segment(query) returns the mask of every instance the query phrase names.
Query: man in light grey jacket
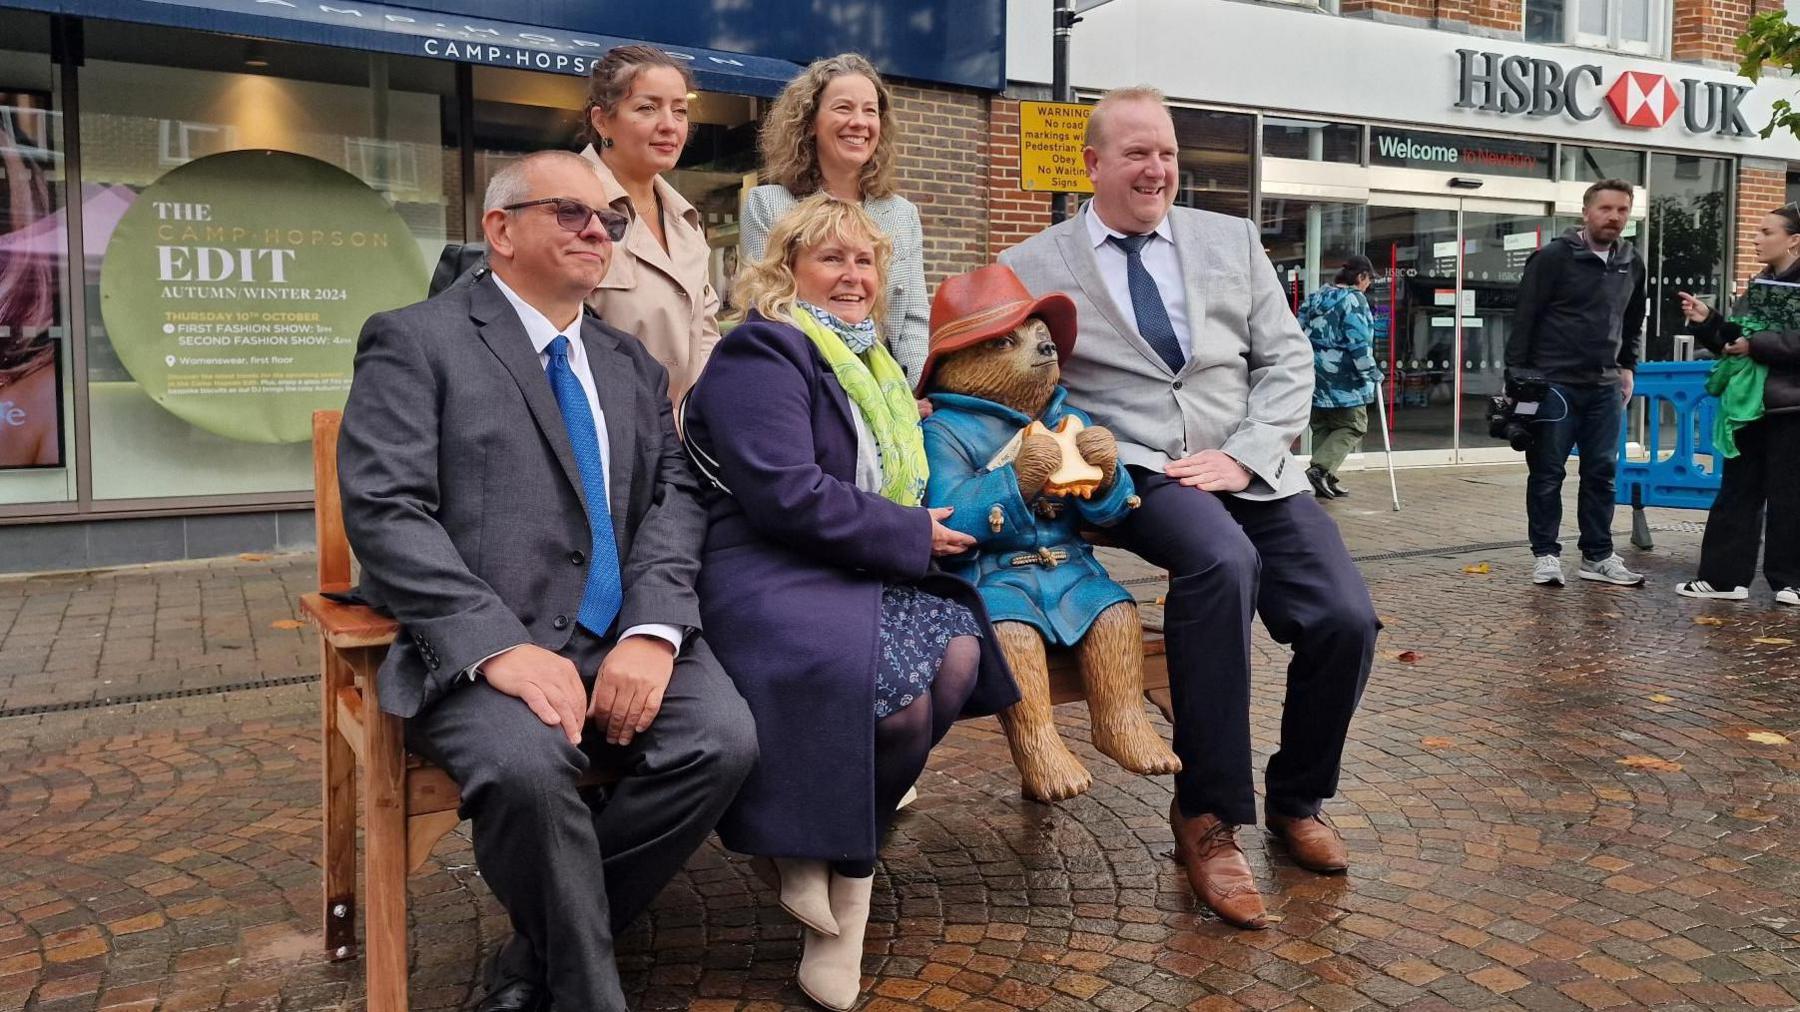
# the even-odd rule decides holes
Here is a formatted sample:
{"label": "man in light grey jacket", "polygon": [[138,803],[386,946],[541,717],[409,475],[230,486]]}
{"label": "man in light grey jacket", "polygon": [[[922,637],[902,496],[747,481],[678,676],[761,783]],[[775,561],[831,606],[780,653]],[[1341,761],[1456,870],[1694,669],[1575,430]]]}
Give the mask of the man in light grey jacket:
{"label": "man in light grey jacket", "polygon": [[1252,615],[1260,614],[1274,639],[1293,646],[1279,747],[1265,773],[1267,824],[1299,865],[1320,872],[1343,872],[1348,860],[1341,836],[1322,816],[1321,803],[1336,792],[1345,737],[1368,676],[1379,626],[1367,588],[1289,448],[1308,422],[1313,381],[1311,347],[1295,321],[1252,221],[1172,205],[1180,174],[1173,122],[1154,88],[1111,91],[1091,112],[1084,156],[1096,193],[1081,212],[1000,256],[1036,295],[1062,290],[1077,302],[1079,327],[1074,354],[1062,371],[1071,401],[1113,431],[1143,503],[1117,530],[1130,549],[1171,572],[1165,627],[1175,718],[1174,749],[1183,763],[1170,816],[1178,855],[1197,894],[1227,921],[1247,929],[1266,926],[1263,902],[1235,835],[1236,826],[1256,821],[1249,722]]}

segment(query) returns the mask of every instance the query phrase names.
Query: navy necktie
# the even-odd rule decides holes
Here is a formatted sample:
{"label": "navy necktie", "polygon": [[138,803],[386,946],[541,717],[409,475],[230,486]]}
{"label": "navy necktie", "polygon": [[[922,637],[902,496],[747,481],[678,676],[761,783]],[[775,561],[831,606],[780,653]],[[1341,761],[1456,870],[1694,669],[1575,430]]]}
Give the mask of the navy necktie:
{"label": "navy necktie", "polygon": [[590,566],[578,614],[579,623],[597,636],[605,636],[622,606],[622,586],[614,530],[608,507],[605,470],[594,416],[585,391],[573,371],[568,356],[569,340],[560,334],[548,345],[549,359],[547,374],[567,429],[582,485],[591,532]]}
{"label": "navy necktie", "polygon": [[1108,240],[1124,252],[1127,258],[1127,282],[1139,333],[1174,372],[1179,372],[1185,364],[1185,356],[1157,284],[1143,262],[1142,250],[1155,234],[1125,236],[1113,235]]}

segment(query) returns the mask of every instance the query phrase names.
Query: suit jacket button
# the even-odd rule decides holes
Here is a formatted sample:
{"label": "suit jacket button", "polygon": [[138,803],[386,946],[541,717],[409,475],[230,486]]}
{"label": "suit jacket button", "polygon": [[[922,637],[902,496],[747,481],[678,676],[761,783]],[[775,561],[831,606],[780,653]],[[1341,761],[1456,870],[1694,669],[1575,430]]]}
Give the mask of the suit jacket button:
{"label": "suit jacket button", "polygon": [[582,552],[578,550],[569,552],[568,559],[574,565],[579,566],[584,564],[586,560],[586,555]]}
{"label": "suit jacket button", "polygon": [[1179,380],[1175,380],[1172,385],[1172,389],[1179,390],[1183,388],[1183,382]]}
{"label": "suit jacket button", "polygon": [[554,629],[558,630],[562,630],[568,627],[569,623],[569,619],[563,615],[558,615],[553,618],[551,623]]}

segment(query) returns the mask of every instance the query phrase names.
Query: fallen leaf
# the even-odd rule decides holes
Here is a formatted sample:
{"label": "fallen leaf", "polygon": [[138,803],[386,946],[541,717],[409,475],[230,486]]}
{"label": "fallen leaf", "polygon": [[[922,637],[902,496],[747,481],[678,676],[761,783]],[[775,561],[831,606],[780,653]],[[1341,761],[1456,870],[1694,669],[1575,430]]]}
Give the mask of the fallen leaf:
{"label": "fallen leaf", "polygon": [[1440,737],[1428,737],[1421,739],[1420,743],[1422,747],[1429,748],[1444,748],[1454,745],[1453,739]]}
{"label": "fallen leaf", "polygon": [[1467,565],[1463,566],[1461,571],[1466,574],[1477,575],[1485,575],[1491,573],[1491,566],[1487,561],[1475,564]]}
{"label": "fallen leaf", "polygon": [[266,554],[257,553],[242,553],[237,556],[239,560],[250,562],[257,562],[269,560],[270,556]]}
{"label": "fallen leaf", "polygon": [[1608,611],[1599,613],[1600,617],[1611,619],[1615,619],[1623,617],[1621,613]]}
{"label": "fallen leaf", "polygon": [[1633,755],[1615,761],[1619,764],[1635,768],[1645,769],[1668,773],[1680,772],[1683,768],[1680,764],[1651,756]]}
{"label": "fallen leaf", "polygon": [[1158,606],[1162,606],[1166,605],[1166,595],[1158,595],[1154,600],[1154,604]]}
{"label": "fallen leaf", "polygon": [[1693,623],[1697,625],[1717,627],[1721,627],[1726,625],[1725,619],[1709,616],[1698,616],[1693,619]]}
{"label": "fallen leaf", "polygon": [[292,619],[275,620],[271,624],[271,628],[285,630],[290,630],[303,628],[305,624],[303,621]]}
{"label": "fallen leaf", "polygon": [[1755,808],[1746,806],[1738,808],[1732,811],[1733,816],[1747,821],[1768,822],[1775,820],[1775,815]]}
{"label": "fallen leaf", "polygon": [[1399,651],[1395,656],[1395,659],[1403,663],[1415,663],[1420,659],[1420,655],[1416,651],[1410,650]]}
{"label": "fallen leaf", "polygon": [[1766,645],[1785,646],[1792,645],[1795,641],[1789,638],[1777,637],[1758,637],[1753,639],[1753,642]]}
{"label": "fallen leaf", "polygon": [[1779,733],[1767,731],[1753,731],[1746,734],[1748,740],[1763,744],[1774,745],[1786,745],[1790,743],[1786,737]]}
{"label": "fallen leaf", "polygon": [[1669,703],[1674,701],[1674,698],[1665,694],[1657,693],[1648,697],[1650,701],[1658,703]]}

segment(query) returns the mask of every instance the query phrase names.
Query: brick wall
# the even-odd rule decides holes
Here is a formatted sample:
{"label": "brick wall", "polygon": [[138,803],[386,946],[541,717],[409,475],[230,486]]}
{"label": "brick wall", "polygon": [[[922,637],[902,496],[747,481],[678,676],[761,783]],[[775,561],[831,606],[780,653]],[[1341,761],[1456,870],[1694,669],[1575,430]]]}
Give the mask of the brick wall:
{"label": "brick wall", "polygon": [[1341,9],[1344,15],[1370,17],[1388,20],[1410,20],[1445,30],[1465,30],[1471,27],[1497,32],[1520,33],[1523,29],[1523,0],[1342,0]]}
{"label": "brick wall", "polygon": [[919,207],[925,243],[924,256],[928,287],[932,293],[944,276],[965,272],[989,262],[986,169],[989,159],[988,101],[984,93],[894,84],[895,116],[902,138],[898,190]]}
{"label": "brick wall", "polygon": [[1019,159],[1019,101],[997,98],[992,103],[990,114],[988,179],[990,218],[989,223],[989,242],[991,251],[994,256],[1028,238],[1050,225],[1051,198],[1049,194],[1020,190]]}
{"label": "brick wall", "polygon": [[1752,15],[1763,11],[1783,9],[1783,0],[1675,0],[1672,23],[1671,57],[1677,61],[1735,64],[1738,58],[1735,47],[1736,39]]}
{"label": "brick wall", "polygon": [[1741,291],[1746,280],[1759,271],[1762,265],[1756,259],[1754,244],[1758,228],[1764,215],[1787,201],[1785,164],[1746,160],[1739,166],[1735,252],[1732,273],[1737,289]]}

